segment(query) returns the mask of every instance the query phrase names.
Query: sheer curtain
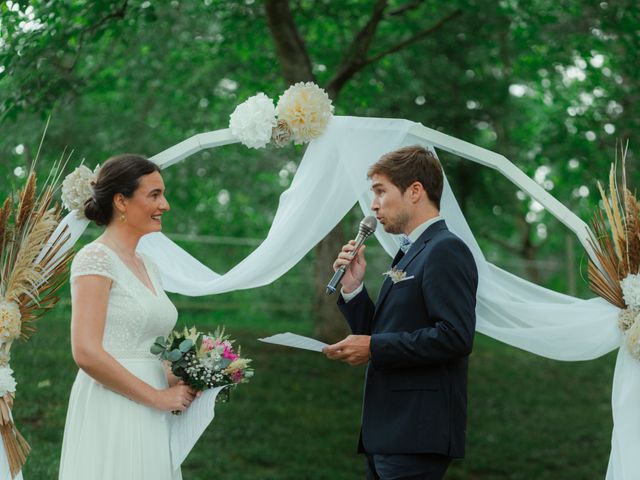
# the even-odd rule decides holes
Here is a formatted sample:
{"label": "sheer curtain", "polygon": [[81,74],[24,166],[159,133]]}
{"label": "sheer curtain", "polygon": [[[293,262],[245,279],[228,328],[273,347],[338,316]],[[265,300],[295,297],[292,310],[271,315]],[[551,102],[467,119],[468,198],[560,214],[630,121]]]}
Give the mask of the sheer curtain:
{"label": "sheer curtain", "polygon": [[[371,194],[366,176],[367,167],[385,153],[404,145],[421,144],[428,148],[434,147],[409,132],[415,123],[405,120],[350,117],[334,117],[323,135],[310,144],[288,189],[282,194],[273,223],[264,241],[250,254],[227,273],[220,275],[187,253],[162,234],[147,235],[140,243],[139,249],[155,258],[160,268],[166,290],[187,295],[206,295],[262,286],[275,281],[293,266],[331,230],[357,201],[368,216]],[[600,298],[583,300],[549,290],[513,275],[486,261],[461,211],[449,184],[445,182],[441,213],[450,229],[465,241],[474,254],[480,275],[477,312],[477,330],[507,344],[550,358],[569,361],[594,359],[620,346],[622,337],[617,326],[618,309]],[[614,426],[607,480],[637,480],[640,470],[640,365],[629,356],[625,348],[620,348],[614,376],[612,406]],[[374,235],[391,257],[398,250],[398,239],[379,228]],[[72,234],[69,249],[87,225],[72,213],[63,222]]]}

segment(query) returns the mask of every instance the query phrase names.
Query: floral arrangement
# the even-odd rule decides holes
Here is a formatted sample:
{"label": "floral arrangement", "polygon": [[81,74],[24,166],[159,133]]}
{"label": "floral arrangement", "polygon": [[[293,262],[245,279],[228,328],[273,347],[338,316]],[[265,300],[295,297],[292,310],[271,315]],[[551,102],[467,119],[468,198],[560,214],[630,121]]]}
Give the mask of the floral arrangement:
{"label": "floral arrangement", "polygon": [[72,250],[62,254],[60,250],[69,237],[65,229],[56,233],[61,217],[61,208],[53,203],[53,199],[59,179],[60,163],[56,163],[40,195],[36,194],[36,173],[32,167],[25,186],[18,194],[17,199],[10,196],[6,198],[0,209],[0,431],[9,462],[12,478],[17,475],[25,463],[30,450],[29,445],[16,428],[10,415],[16,390],[16,384],[10,364],[10,350],[13,342],[18,338],[27,339],[35,332],[34,322],[54,306],[59,300],[58,291],[65,284],[68,266],[73,254]]}
{"label": "floral arrangement", "polygon": [[[233,345],[234,341],[224,333],[224,329],[216,329],[214,334],[198,332],[194,326],[191,330],[185,328],[182,332],[174,331],[166,338],[158,337],[150,349],[151,353],[170,363],[172,373],[194,389],[200,391],[214,387],[229,385],[235,386],[240,383],[246,383],[253,375],[253,369],[249,368],[251,360],[240,356],[240,348],[236,351]],[[224,401],[228,399],[229,392],[227,388],[224,395],[219,395],[216,401]]]}
{"label": "floral arrangement", "polygon": [[299,82],[289,87],[279,98],[278,104],[274,107],[273,101],[262,92],[250,98],[238,106],[230,116],[230,122],[229,126],[233,135],[239,139],[243,144],[251,148],[262,148],[271,142],[278,147],[282,147],[292,141],[296,144],[307,143],[321,135],[333,114],[334,108],[330,99],[325,91],[312,82]]}
{"label": "floral arrangement", "polygon": [[[590,260],[588,269],[589,285],[592,291],[621,309],[618,324],[624,334],[626,347],[635,359],[640,359],[640,204],[633,193],[626,186],[626,176],[625,167],[626,147],[621,154],[622,193],[617,185],[615,164],[611,166],[609,177],[609,198],[599,182],[598,187],[603,202],[604,216],[600,209],[596,210],[591,223],[594,231],[590,242],[600,266]],[[610,235],[607,231],[607,222],[610,229]]]}
{"label": "floral arrangement", "polygon": [[100,166],[96,167],[93,172],[86,166],[82,164],[73,171],[73,172],[66,176],[62,184],[62,201],[65,208],[70,211],[76,211],[77,218],[84,218],[84,208],[85,202],[92,196],[92,186],[98,175]]}

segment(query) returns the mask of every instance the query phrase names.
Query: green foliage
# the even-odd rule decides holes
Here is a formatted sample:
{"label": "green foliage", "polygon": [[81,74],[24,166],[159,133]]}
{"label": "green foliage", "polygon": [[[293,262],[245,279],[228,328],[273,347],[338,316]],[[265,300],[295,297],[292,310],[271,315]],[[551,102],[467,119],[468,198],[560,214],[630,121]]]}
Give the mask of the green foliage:
{"label": "green foliage", "polygon": [[[457,0],[445,3],[429,0],[421,2],[391,2],[372,42],[368,58],[377,56],[457,10],[462,13],[425,37],[369,65],[348,81],[335,100],[337,114],[409,118],[505,155],[586,220],[596,203],[595,180],[605,178],[617,138],[631,139],[629,172],[632,186],[639,180],[633,154],[639,131],[637,105],[640,10],[634,0],[617,2]],[[29,164],[47,114],[54,113],[45,147],[44,162],[53,161],[67,146],[92,167],[114,154],[129,150],[152,155],[196,133],[224,127],[236,104],[259,90],[276,97],[285,87],[261,2],[186,1],[156,2],[115,0],[99,2],[37,0],[30,2],[4,2],[0,18],[0,119],[4,134],[0,140],[0,177],[3,185],[13,186]],[[165,227],[168,232],[262,239],[268,230],[281,192],[288,186],[303,151],[299,147],[255,152],[239,145],[202,153],[164,173],[172,208]],[[581,247],[570,257],[564,227],[493,171],[443,154],[446,172],[471,225],[489,259],[507,267],[519,258],[526,266],[510,268],[537,281],[566,290],[566,278],[582,258]],[[292,13],[320,84],[326,84],[336,72],[356,31],[365,25],[374,7],[371,0],[338,1],[292,2]],[[231,264],[211,251],[209,264],[219,271]],[[555,268],[535,263],[550,259]]]}

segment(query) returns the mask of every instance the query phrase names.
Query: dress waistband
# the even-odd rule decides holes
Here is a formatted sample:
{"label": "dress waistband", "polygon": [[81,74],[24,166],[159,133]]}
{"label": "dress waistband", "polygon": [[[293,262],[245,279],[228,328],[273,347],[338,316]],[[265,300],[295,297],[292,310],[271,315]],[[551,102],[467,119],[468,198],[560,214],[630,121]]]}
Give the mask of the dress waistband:
{"label": "dress waistband", "polygon": [[159,357],[150,353],[149,351],[139,350],[130,350],[126,351],[122,350],[108,350],[106,351],[115,358],[119,360],[139,359],[148,360],[158,360],[159,362]]}

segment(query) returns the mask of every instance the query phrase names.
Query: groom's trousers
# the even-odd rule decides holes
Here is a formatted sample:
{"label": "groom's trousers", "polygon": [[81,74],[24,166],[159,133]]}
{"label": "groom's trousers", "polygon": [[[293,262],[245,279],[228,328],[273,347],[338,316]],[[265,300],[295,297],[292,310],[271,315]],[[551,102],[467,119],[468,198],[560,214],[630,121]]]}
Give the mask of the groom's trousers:
{"label": "groom's trousers", "polygon": [[366,480],[442,480],[452,459],[447,456],[435,454],[412,454],[406,455],[366,454]]}

